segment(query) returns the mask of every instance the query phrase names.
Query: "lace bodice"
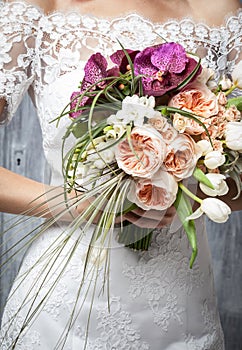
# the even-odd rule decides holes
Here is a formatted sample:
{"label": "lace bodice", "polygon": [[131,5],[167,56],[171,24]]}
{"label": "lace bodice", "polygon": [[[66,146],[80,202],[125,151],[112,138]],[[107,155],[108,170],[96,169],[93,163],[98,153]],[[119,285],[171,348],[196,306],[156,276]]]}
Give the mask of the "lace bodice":
{"label": "lace bodice", "polygon": [[[8,103],[5,113],[5,120],[9,120],[15,112],[24,93],[29,90],[37,109],[43,133],[43,146],[47,157],[58,178],[60,160],[56,160],[57,152],[53,150],[59,149],[61,137],[61,126],[57,129],[55,124],[48,123],[59,115],[61,111],[68,102],[71,94],[77,87],[83,75],[83,68],[88,57],[95,52],[101,52],[106,57],[120,47],[118,40],[127,48],[134,49],[141,49],[164,40],[180,42],[188,51],[194,52],[200,55],[203,63],[215,70],[217,77],[224,73],[231,71],[239,58],[242,42],[242,13],[241,8],[237,14],[229,17],[224,26],[211,28],[202,23],[195,24],[191,19],[185,19],[180,21],[170,20],[163,24],[153,23],[137,14],[130,14],[123,18],[117,18],[110,20],[72,12],[66,14],[58,12],[46,16],[40,9],[20,1],[0,4],[0,46],[1,50],[0,59],[0,96],[4,97]],[[63,127],[68,122],[68,118],[61,123]]]}

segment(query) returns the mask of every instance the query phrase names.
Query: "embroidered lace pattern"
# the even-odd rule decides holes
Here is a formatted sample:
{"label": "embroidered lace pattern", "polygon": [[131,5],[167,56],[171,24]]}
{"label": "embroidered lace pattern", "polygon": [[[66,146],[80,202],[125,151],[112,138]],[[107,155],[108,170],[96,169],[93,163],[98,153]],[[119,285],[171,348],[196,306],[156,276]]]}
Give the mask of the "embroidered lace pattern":
{"label": "embroidered lace pattern", "polygon": [[[57,12],[47,16],[35,7],[19,1],[0,5],[1,14],[0,23],[1,52],[0,61],[0,95],[7,99],[9,107],[9,117],[14,113],[24,93],[34,80],[34,87],[36,99],[40,96],[44,86],[54,81],[59,77],[84,65],[91,53],[99,51],[104,55],[108,55],[120,47],[117,41],[118,38],[126,47],[133,49],[142,48],[162,41],[161,37],[169,41],[176,41],[182,44],[189,51],[199,54],[202,58],[203,63],[215,70],[217,76],[230,71],[239,57],[241,46],[242,11],[238,11],[238,15],[229,17],[224,27],[210,28],[204,24],[195,24],[190,18],[179,21],[171,20],[163,24],[154,24],[137,14],[111,20],[99,19],[91,16],[83,15],[74,12],[66,14]],[[39,119],[53,118],[42,114]],[[52,136],[47,133],[49,138]]]}

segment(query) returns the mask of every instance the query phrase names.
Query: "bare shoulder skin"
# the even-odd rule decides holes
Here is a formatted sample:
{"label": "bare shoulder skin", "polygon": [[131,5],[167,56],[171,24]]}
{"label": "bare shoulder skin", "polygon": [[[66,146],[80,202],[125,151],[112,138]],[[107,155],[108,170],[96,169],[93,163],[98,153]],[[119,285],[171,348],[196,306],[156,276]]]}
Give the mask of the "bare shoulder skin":
{"label": "bare shoulder skin", "polygon": [[[235,14],[237,10],[241,7],[240,0],[173,0],[115,0],[115,7],[114,4],[114,0],[32,0],[25,0],[26,2],[41,7],[46,14],[56,10],[67,11],[73,8],[79,9],[80,13],[86,14],[84,13],[92,14],[98,17],[105,17],[110,18],[124,15],[128,13],[137,12],[155,22],[163,22],[171,18],[181,19],[185,17],[191,17],[197,22],[201,21],[206,23],[210,26],[219,26],[224,24],[224,21],[229,14]],[[7,0],[10,2],[15,0]]]}

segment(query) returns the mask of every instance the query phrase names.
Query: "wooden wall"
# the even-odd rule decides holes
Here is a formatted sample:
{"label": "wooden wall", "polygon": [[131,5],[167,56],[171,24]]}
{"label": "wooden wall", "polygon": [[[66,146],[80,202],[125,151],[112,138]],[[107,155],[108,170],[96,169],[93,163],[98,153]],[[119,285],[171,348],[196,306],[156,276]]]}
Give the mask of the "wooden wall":
{"label": "wooden wall", "polygon": [[[219,225],[212,222],[207,222],[209,240],[211,247],[214,267],[215,281],[218,297],[219,308],[226,341],[226,350],[242,350],[242,243],[242,213],[233,213],[229,221],[223,225]],[[8,168],[16,172],[37,180],[47,182],[49,177],[49,171],[44,158],[41,146],[41,133],[37,117],[29,100],[27,97],[20,107],[17,114],[12,122],[6,127],[0,129],[0,165]],[[1,314],[10,287],[22,258],[22,253],[13,265],[0,277],[0,312]],[[8,225],[7,220],[13,216],[0,213],[0,231],[2,232]],[[12,243],[24,235],[24,232],[20,231],[8,242],[3,245],[2,251],[7,249]]]}

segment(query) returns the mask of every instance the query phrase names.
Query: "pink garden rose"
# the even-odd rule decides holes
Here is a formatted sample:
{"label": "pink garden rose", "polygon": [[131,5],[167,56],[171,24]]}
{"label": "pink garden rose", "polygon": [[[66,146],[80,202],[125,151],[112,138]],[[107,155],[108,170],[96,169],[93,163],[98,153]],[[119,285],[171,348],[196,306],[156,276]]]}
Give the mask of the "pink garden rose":
{"label": "pink garden rose", "polygon": [[152,127],[147,125],[144,127],[135,127],[131,132],[131,141],[133,149],[131,149],[130,145],[127,139],[119,143],[116,149],[115,154],[116,158],[119,168],[123,169],[127,174],[134,176],[145,178],[151,178],[154,173],[160,168],[164,160],[166,151],[166,145],[158,131],[157,131]]}
{"label": "pink garden rose", "polygon": [[174,140],[177,135],[178,134],[176,129],[168,122],[166,118],[159,114],[155,117],[149,118],[149,124],[151,125],[161,134],[162,138],[166,144],[168,144]]}
{"label": "pink garden rose", "polygon": [[130,190],[127,197],[129,200],[144,210],[156,209],[157,210],[164,210],[170,207],[173,203],[175,201],[178,188],[178,185],[176,181],[173,176],[166,171],[159,169],[153,176],[151,179],[147,179],[141,178],[136,180],[132,182]]}
{"label": "pink garden rose", "polygon": [[[173,125],[175,129],[181,133],[185,133],[184,132],[190,135],[198,135],[202,134],[205,131],[204,126],[198,123],[194,120],[181,115],[179,113],[175,113],[173,117]],[[202,119],[201,121],[207,126],[206,120]]]}
{"label": "pink garden rose", "polygon": [[206,86],[201,84],[198,84],[186,90],[182,91],[173,97],[169,102],[168,106],[174,107],[191,112],[195,114],[204,118],[208,118],[218,113],[218,101],[215,94],[210,91]]}
{"label": "pink garden rose", "polygon": [[179,134],[175,140],[171,143],[166,156],[164,163],[167,170],[169,172],[179,181],[192,175],[198,159],[202,154],[202,150],[189,135],[183,134]]}

